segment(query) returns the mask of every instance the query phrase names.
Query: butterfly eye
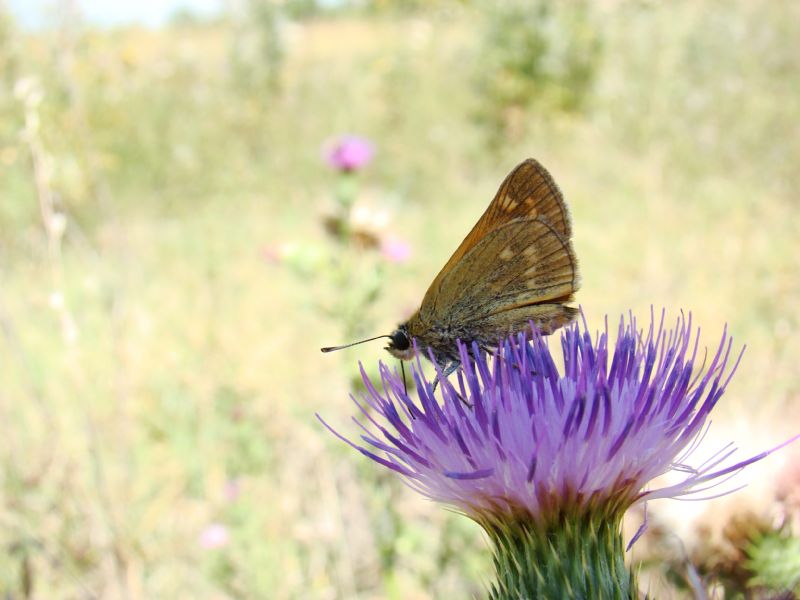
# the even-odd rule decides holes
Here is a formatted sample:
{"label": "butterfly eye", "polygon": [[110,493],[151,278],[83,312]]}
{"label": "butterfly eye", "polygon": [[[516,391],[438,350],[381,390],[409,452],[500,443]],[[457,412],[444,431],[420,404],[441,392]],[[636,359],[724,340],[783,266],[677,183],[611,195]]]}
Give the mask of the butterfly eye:
{"label": "butterfly eye", "polygon": [[404,331],[400,330],[396,330],[396,331],[392,333],[390,337],[391,341],[391,344],[395,349],[403,351],[408,349],[410,346],[410,342],[408,337]]}

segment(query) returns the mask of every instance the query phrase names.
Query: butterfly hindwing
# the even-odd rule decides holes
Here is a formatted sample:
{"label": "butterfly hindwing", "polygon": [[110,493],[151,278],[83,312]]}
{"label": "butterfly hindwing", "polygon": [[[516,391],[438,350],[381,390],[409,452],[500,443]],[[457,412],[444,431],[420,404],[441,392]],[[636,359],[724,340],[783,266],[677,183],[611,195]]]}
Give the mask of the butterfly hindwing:
{"label": "butterfly hindwing", "polygon": [[527,330],[532,321],[541,334],[549,335],[559,328],[571,322],[579,313],[578,309],[558,303],[551,304],[537,304],[514,308],[490,315],[482,319],[475,321],[470,325],[473,338],[479,340],[483,340],[485,344],[492,345],[500,338],[511,333]]}
{"label": "butterfly hindwing", "polygon": [[476,322],[495,314],[536,304],[561,303],[568,301],[579,286],[577,261],[569,242],[563,238],[553,226],[541,217],[531,219],[518,219],[494,229],[482,238],[442,279],[432,308],[439,321],[461,323]]}

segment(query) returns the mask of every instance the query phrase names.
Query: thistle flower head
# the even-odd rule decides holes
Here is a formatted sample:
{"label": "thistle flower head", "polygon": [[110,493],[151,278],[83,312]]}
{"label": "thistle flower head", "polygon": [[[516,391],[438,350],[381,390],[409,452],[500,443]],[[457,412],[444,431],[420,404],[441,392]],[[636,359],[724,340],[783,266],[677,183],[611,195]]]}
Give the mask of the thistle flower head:
{"label": "thistle flower head", "polygon": [[364,138],[353,135],[344,135],[326,145],[324,152],[325,159],[330,166],[337,170],[345,172],[357,171],[367,165],[372,159],[374,152],[374,148],[371,142]]}
{"label": "thistle flower head", "polygon": [[384,239],[381,245],[381,254],[389,262],[400,264],[407,262],[412,254],[412,247],[407,241],[394,237],[389,237]]}
{"label": "thistle flower head", "polygon": [[[665,327],[663,312],[659,323],[652,317],[648,328],[639,329],[634,318],[621,319],[616,341],[611,347],[607,330],[593,337],[584,324],[567,327],[561,334],[562,368],[558,367],[545,337],[520,334],[504,340],[493,357],[459,343],[461,363],[453,382],[441,379],[437,398],[418,361],[412,368],[418,396],[415,402],[404,390],[403,380],[381,363],[381,390],[362,373],[367,392],[356,403],[363,414],[361,445],[332,432],[371,459],[400,474],[409,486],[430,498],[454,507],[480,522],[523,518],[546,524],[566,514],[604,515],[619,518],[630,505],[661,497],[679,497],[708,490],[728,475],[766,456],[769,452],[736,463],[728,461],[735,450],[728,446],[700,465],[688,466],[689,458],[704,434],[711,411],[725,391],[741,355],[732,355],[732,341],[725,331],[712,357],[699,350],[699,329],[693,333],[691,315],[679,318],[673,328]],[[673,471],[680,479],[667,487],[647,489],[653,479]]]}

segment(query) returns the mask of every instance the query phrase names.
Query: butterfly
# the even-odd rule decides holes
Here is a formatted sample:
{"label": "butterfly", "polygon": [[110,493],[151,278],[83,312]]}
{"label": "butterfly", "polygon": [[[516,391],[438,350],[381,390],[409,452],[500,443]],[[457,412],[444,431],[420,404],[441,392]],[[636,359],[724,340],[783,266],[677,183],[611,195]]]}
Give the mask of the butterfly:
{"label": "butterfly", "polygon": [[[562,194],[548,171],[535,159],[527,159],[512,170],[503,182],[489,206],[430,285],[417,311],[389,335],[379,336],[364,341],[386,337],[390,340],[386,348],[391,355],[402,360],[411,360],[417,351],[436,362],[444,379],[461,365],[456,339],[490,352],[503,337],[530,329],[531,322],[545,336],[571,321],[578,315],[578,309],[568,306],[580,286],[578,263],[571,241],[572,231],[570,215]],[[324,353],[352,345],[321,349]]]}

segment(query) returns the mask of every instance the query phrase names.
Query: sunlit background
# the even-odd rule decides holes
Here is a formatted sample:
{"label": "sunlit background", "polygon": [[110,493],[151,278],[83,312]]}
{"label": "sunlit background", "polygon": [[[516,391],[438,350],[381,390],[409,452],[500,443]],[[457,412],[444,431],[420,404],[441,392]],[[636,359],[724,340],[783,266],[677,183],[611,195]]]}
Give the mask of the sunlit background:
{"label": "sunlit background", "polygon": [[[478,526],[420,498],[323,430],[313,413],[350,432],[359,359],[370,369],[387,356],[380,341],[325,356],[318,347],[388,332],[416,308],[427,285],[486,206],[506,173],[523,158],[534,156],[550,169],[571,207],[584,284],[577,297],[593,330],[631,310],[645,320],[652,310],[691,311],[708,345],[715,346],[725,324],[747,350],[705,442],[714,450],[734,440],[744,453],[765,450],[800,430],[800,4],[791,0],[527,1],[418,0],[44,1],[0,0],[0,447],[0,590],[5,598],[155,598],[396,599],[481,598],[491,569],[486,544]],[[800,569],[800,454],[789,449],[730,483],[751,485],[729,497],[702,503],[652,502],[649,533],[628,553],[646,586],[661,597],[687,597],[692,578],[718,593],[769,593],[797,586]],[[371,150],[348,171],[332,155],[343,135],[355,135]],[[643,515],[631,515],[631,535]]]}

